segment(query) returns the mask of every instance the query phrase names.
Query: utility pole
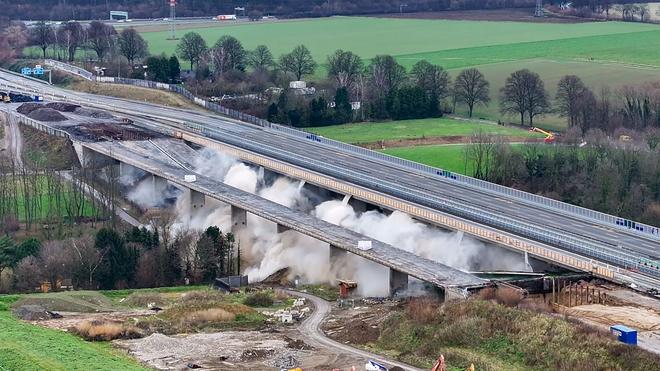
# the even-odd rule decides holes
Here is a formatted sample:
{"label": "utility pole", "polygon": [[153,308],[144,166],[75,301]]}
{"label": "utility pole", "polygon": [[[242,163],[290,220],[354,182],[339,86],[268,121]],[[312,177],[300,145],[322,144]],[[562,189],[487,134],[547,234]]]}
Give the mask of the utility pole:
{"label": "utility pole", "polygon": [[536,6],[534,16],[537,17],[543,17],[544,15],[543,7],[542,4],[542,0],[536,0]]}
{"label": "utility pole", "polygon": [[175,13],[176,0],[170,0],[170,15],[169,19],[170,25],[170,36],[167,40],[176,40],[176,24],[175,20],[176,12]]}

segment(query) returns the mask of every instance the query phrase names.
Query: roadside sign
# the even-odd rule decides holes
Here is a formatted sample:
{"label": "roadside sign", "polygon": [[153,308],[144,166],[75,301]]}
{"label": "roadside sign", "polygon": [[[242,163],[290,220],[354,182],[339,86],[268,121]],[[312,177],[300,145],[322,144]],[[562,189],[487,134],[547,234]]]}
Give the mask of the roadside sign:
{"label": "roadside sign", "polygon": [[32,73],[35,75],[43,75],[44,73],[44,69],[38,66],[32,70]]}
{"label": "roadside sign", "polygon": [[36,64],[35,67],[37,69],[41,69],[42,67],[40,64]]}
{"label": "roadside sign", "polygon": [[21,74],[26,75],[31,75],[32,73],[32,69],[28,67],[25,67],[21,69]]}

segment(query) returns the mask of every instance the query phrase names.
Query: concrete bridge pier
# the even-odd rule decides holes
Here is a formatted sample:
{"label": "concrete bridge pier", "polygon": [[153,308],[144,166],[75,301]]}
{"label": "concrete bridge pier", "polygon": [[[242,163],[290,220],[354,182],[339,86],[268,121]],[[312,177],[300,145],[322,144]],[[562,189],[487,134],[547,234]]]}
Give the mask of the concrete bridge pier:
{"label": "concrete bridge pier", "polygon": [[347,255],[347,251],[338,247],[331,245],[330,244],[329,251],[329,260],[331,265],[334,264],[343,257]]}
{"label": "concrete bridge pier", "polygon": [[205,204],[205,196],[203,193],[190,189],[189,188],[190,196],[190,204],[191,212],[202,209]]}
{"label": "concrete bridge pier", "polygon": [[403,291],[407,290],[408,286],[408,274],[400,272],[390,268],[389,277],[389,288],[390,296],[392,296]]}
{"label": "concrete bridge pier", "polygon": [[232,233],[236,234],[240,230],[247,226],[247,214],[246,210],[232,205],[231,208]]}
{"label": "concrete bridge pier", "polygon": [[161,194],[166,190],[168,183],[167,179],[151,174],[152,188],[155,196],[156,195]]}
{"label": "concrete bridge pier", "polygon": [[281,224],[277,224],[277,234],[280,234],[285,232],[291,229],[291,228],[288,227]]}

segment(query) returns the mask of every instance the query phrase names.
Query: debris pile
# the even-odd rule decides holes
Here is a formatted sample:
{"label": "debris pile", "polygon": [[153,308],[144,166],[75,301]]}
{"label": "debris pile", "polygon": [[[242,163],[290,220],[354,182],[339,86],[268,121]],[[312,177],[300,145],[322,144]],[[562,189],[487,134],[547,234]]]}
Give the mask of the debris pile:
{"label": "debris pile", "polygon": [[25,103],[21,105],[16,109],[18,113],[20,113],[24,115],[27,115],[33,111],[40,108],[44,108],[42,107],[44,106],[38,103]]}
{"label": "debris pile", "polygon": [[46,320],[63,317],[57,313],[46,310],[43,306],[37,305],[23,305],[14,310],[14,315],[19,318],[23,320],[31,321]]}
{"label": "debris pile", "polygon": [[56,110],[56,111],[65,112],[74,112],[76,109],[80,107],[79,105],[61,102],[52,102],[47,104],[46,103],[45,107]]}
{"label": "debris pile", "polygon": [[32,119],[39,121],[50,122],[62,121],[66,121],[67,119],[66,117],[56,110],[49,108],[42,107],[34,110],[30,112],[27,116]]}

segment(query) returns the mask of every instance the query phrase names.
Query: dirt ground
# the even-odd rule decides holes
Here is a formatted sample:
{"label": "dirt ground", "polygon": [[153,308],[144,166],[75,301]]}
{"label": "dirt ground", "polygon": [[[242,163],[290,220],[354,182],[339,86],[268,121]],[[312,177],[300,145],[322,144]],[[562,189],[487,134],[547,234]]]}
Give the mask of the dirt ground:
{"label": "dirt ground", "polygon": [[396,300],[367,300],[358,302],[353,306],[348,305],[342,308],[334,304],[331,313],[322,325],[322,329],[327,336],[335,340],[345,344],[360,345],[364,345],[377,340],[379,336],[379,325],[388,318],[388,314],[392,312],[392,308],[396,307],[402,303]]}
{"label": "dirt ground", "polygon": [[206,369],[265,370],[300,367],[306,370],[327,370],[341,362],[351,362],[323,349],[313,348],[300,339],[294,328],[281,330],[247,331],[231,331],[188,335],[166,336],[158,333],[142,339],[113,341],[114,345],[127,350],[130,354],[149,366],[161,370],[183,370],[194,364]]}
{"label": "dirt ground", "polygon": [[608,305],[595,304],[575,306],[564,310],[565,314],[591,325],[609,331],[610,326],[617,324],[623,324],[638,331],[638,346],[648,351],[660,354],[660,301],[632,291],[607,285],[603,288],[610,288],[606,292]]}
{"label": "dirt ground", "polygon": [[533,16],[534,9],[530,8],[514,8],[512,9],[479,10],[444,11],[434,12],[400,13],[376,15],[375,17],[390,18],[423,19],[467,20],[484,21],[510,21],[527,22],[550,23],[579,23],[590,21],[574,18],[547,17],[539,18]]}
{"label": "dirt ground", "polygon": [[[348,355],[307,343],[305,334],[301,333],[297,323],[292,325],[272,324],[260,329],[247,331],[226,331],[209,333],[183,334],[169,336],[158,333],[139,339],[112,341],[113,345],[124,350],[146,366],[161,370],[184,370],[196,365],[205,369],[220,370],[275,370],[300,367],[306,370],[329,370],[338,367],[348,369],[352,366],[360,366],[363,361]],[[153,311],[145,309],[126,309],[109,312],[82,313],[78,312],[57,312],[62,318],[28,322],[36,325],[66,331],[83,322],[93,322],[136,323],[139,318],[154,315]]]}
{"label": "dirt ground", "polygon": [[82,322],[89,321],[104,321],[121,323],[128,319],[131,319],[153,315],[155,312],[148,310],[131,310],[133,311],[128,311],[104,313],[90,313],[68,312],[56,312],[62,316],[62,318],[39,321],[31,321],[33,324],[54,329],[66,331],[71,328]]}

